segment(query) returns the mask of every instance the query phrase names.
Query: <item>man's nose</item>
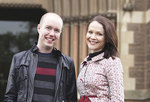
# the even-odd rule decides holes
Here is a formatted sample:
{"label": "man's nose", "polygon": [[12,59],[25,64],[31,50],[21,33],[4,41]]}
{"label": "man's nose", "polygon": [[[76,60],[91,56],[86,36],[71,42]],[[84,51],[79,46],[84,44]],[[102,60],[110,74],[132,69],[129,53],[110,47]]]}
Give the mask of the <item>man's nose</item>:
{"label": "man's nose", "polygon": [[49,32],[50,35],[53,36],[55,35],[55,33],[53,29],[52,28]]}

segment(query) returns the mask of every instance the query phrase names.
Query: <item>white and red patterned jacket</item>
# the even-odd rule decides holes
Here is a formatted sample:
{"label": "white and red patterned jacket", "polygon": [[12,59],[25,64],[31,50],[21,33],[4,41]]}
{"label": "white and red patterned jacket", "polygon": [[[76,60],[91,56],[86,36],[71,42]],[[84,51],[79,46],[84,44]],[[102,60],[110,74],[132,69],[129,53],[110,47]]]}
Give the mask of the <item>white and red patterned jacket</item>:
{"label": "white and red patterned jacket", "polygon": [[123,70],[121,62],[119,58],[117,57],[114,58],[116,59],[112,59],[111,57],[107,59],[103,57],[104,53],[102,53],[92,58],[92,60],[86,62],[87,58],[81,63],[79,77],[78,75],[77,84],[78,91],[80,94],[80,96],[97,96],[95,97],[89,97],[91,101],[92,102],[124,102],[124,95],[123,78]]}

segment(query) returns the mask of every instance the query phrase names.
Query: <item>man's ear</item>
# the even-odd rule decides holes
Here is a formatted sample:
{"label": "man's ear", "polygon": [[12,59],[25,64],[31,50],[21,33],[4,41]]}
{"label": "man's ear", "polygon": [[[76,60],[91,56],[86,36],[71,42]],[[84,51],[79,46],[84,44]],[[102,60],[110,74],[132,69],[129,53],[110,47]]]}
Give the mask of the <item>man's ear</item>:
{"label": "man's ear", "polygon": [[38,23],[37,28],[38,33],[39,33],[40,27],[40,23],[39,25]]}

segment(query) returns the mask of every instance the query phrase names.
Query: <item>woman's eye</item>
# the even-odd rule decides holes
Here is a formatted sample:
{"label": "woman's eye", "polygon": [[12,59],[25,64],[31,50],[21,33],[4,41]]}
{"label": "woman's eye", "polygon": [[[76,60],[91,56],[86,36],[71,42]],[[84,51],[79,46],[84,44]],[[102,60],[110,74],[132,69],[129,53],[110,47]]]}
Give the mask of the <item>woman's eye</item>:
{"label": "woman's eye", "polygon": [[98,36],[102,36],[102,34],[101,33],[97,33]]}
{"label": "woman's eye", "polygon": [[89,35],[90,34],[94,33],[92,31],[88,31]]}

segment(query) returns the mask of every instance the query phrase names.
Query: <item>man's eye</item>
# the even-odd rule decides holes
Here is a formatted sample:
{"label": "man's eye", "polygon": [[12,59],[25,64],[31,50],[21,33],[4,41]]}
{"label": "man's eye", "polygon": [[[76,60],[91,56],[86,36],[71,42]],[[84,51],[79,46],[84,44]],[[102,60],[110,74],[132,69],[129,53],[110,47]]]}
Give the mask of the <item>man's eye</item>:
{"label": "man's eye", "polygon": [[46,27],[46,29],[51,30],[53,28],[50,27]]}
{"label": "man's eye", "polygon": [[58,33],[61,31],[59,29],[55,29],[55,32]]}

